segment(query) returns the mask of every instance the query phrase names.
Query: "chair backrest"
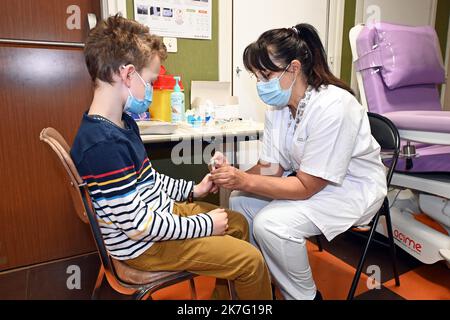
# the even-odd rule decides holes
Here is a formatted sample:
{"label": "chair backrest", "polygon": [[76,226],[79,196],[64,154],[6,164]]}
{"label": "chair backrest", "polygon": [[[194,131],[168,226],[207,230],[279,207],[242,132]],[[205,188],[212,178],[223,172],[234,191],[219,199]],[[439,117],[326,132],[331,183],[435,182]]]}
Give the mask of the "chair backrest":
{"label": "chair backrest", "polygon": [[67,174],[69,186],[69,190],[75,210],[79,218],[85,223],[89,222],[85,208],[83,204],[82,197],[79,186],[83,184],[83,181],[78,172],[69,154],[70,152],[70,148],[64,139],[59,133],[59,132],[52,128],[47,128],[41,131],[40,137],[41,141],[46,142],[57,155]]}
{"label": "chair backrest", "polygon": [[80,219],[85,223],[89,223],[100,257],[103,266],[107,272],[114,272],[113,265],[104,243],[102,235],[88,190],[87,186],[82,179],[77,170],[70,155],[70,148],[65,140],[58,131],[52,128],[45,128],[40,135],[40,139],[48,144],[57,155],[68,176],[69,188],[73,204]]}
{"label": "chair backrest", "polygon": [[[442,111],[437,83],[445,80],[445,72],[444,67],[439,65],[442,58],[436,33],[431,27],[412,27],[402,26],[385,23],[378,23],[369,26],[359,25],[354,27],[350,33],[350,39],[357,77],[363,105],[371,112],[382,114],[399,111],[415,111],[419,110],[434,111]],[[408,65],[400,62],[420,59],[422,54],[422,61],[416,65],[424,64],[425,59],[431,61],[428,75],[423,74],[422,80],[419,72],[414,73],[415,65]],[[392,74],[403,76],[403,83],[391,84]],[[408,41],[401,38],[405,35],[416,40]],[[416,50],[406,50],[409,45],[416,46]],[[420,45],[419,39],[430,45]],[[409,72],[414,79],[408,79]],[[414,51],[422,50],[419,55]],[[434,80],[423,80],[427,78]],[[407,56],[409,52],[412,56]]]}
{"label": "chair backrest", "polygon": [[80,176],[70,156],[70,148],[62,136],[54,128],[45,128],[40,135],[40,139],[48,144],[57,155],[68,176],[69,188],[73,203],[76,209],[76,213],[83,222],[89,223],[101,261],[102,268],[110,286],[117,291],[123,294],[131,295],[141,288],[153,282],[160,284],[174,283],[178,281],[183,281],[189,278],[192,274],[176,272],[146,272],[132,268],[123,262],[112,258],[109,254],[106,248],[97,219],[94,207],[86,184]]}
{"label": "chair backrest", "polygon": [[388,170],[387,175],[387,185],[389,186],[391,182],[394,171],[397,164],[398,159],[400,152],[400,136],[398,131],[395,125],[387,118],[381,115],[374,113],[368,113],[368,114],[372,135],[379,144],[383,153],[387,152],[392,156],[389,162]]}

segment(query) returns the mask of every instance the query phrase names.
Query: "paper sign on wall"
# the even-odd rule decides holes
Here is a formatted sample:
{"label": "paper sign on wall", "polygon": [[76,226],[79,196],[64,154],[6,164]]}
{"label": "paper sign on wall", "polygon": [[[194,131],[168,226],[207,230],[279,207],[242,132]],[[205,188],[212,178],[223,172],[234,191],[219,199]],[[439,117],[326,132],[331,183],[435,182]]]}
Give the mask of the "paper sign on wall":
{"label": "paper sign on wall", "polygon": [[151,33],[159,36],[166,37],[188,38],[195,39],[212,39],[212,0],[134,0],[135,20],[149,27]]}

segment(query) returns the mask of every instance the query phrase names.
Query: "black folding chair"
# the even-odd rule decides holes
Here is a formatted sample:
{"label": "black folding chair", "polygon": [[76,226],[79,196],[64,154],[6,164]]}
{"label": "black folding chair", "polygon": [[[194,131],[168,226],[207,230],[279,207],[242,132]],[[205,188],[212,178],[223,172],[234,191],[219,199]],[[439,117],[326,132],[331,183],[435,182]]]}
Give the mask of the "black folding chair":
{"label": "black folding chair", "polygon": [[[396,249],[393,234],[389,202],[387,196],[382,206],[367,227],[362,228],[359,226],[352,229],[353,231],[362,232],[370,232],[361,257],[358,264],[347,298],[347,300],[352,300],[354,296],[359,281],[369,248],[374,239],[375,231],[381,216],[385,217],[388,236],[388,246],[390,250],[391,259],[395,280],[396,286],[400,286],[400,281],[396,263]],[[400,152],[400,135],[395,125],[387,118],[377,114],[372,113],[368,113],[372,134],[381,147],[383,156],[391,156],[391,160],[384,162],[389,164],[387,174],[387,185],[389,189]],[[323,251],[320,236],[315,236],[319,251]]]}

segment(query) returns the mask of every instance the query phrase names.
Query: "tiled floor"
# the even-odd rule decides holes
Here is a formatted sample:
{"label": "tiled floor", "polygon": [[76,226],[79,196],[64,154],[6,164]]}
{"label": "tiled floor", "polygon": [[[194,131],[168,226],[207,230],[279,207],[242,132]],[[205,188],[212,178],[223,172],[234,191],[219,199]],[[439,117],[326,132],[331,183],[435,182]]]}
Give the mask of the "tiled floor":
{"label": "tiled floor", "polygon": [[[450,271],[444,263],[439,263],[432,265],[424,265],[399,249],[397,253],[401,287],[395,287],[391,266],[387,249],[380,245],[374,244],[370,249],[366,265],[363,270],[368,266],[373,265],[379,266],[381,273],[381,284],[378,289],[369,290],[367,286],[368,275],[363,274],[359,283],[355,299],[370,300],[450,300]],[[362,249],[363,240],[351,234],[345,234],[335,239],[332,243],[328,243],[323,238],[322,242],[325,251],[319,252],[316,245],[310,241],[308,245],[310,262],[317,285],[325,299],[338,300],[345,300],[355,271],[355,267]],[[189,288],[187,282],[158,291],[152,298],[157,299],[190,299]],[[198,290],[199,299],[209,299],[214,287],[215,279],[207,277],[197,277],[196,282]]]}
{"label": "tiled floor", "polygon": [[[367,284],[370,277],[366,274],[362,274],[356,295],[356,299],[365,300],[450,300],[450,271],[444,263],[439,263],[432,265],[424,265],[399,248],[397,252],[397,265],[400,273],[401,287],[395,287],[391,263],[388,248],[375,243],[370,248],[363,271],[364,273],[370,265],[379,267],[380,273],[379,289],[369,290]],[[0,299],[89,299],[93,289],[100,263],[96,253],[8,273],[0,274]],[[364,242],[364,240],[350,233],[345,233],[329,243],[323,238],[321,242],[324,248],[324,252],[319,252],[315,243],[308,241],[309,257],[315,281],[325,300],[342,300],[346,298]],[[185,282],[159,291],[152,296],[154,300],[183,300],[190,299],[189,283]],[[197,299],[205,300],[210,299],[215,285],[215,279],[208,277],[196,277]],[[68,274],[67,267],[77,265],[81,271],[81,290],[68,290],[67,285]],[[115,292],[104,282],[100,292],[100,299],[126,300],[132,298]]]}
{"label": "tiled floor", "polygon": [[[397,250],[397,265],[399,270],[401,286],[396,288],[390,260],[387,248],[376,244],[371,247],[364,270],[367,270],[367,266],[374,265],[380,268],[381,284],[378,289],[369,290],[367,284],[368,275],[363,274],[359,283],[359,290],[356,294],[356,299],[382,300],[396,300],[400,299],[413,300],[450,300],[450,271],[444,263],[439,263],[432,265],[424,265],[407,254],[400,249]],[[363,243],[360,239],[350,234],[345,234],[329,244],[324,244],[326,252],[319,252],[314,244],[310,244],[310,260],[317,284],[326,299],[345,299],[351,282]],[[325,266],[332,260],[336,276],[324,283],[330,273]],[[335,278],[340,279],[341,286],[334,284],[338,282]]]}

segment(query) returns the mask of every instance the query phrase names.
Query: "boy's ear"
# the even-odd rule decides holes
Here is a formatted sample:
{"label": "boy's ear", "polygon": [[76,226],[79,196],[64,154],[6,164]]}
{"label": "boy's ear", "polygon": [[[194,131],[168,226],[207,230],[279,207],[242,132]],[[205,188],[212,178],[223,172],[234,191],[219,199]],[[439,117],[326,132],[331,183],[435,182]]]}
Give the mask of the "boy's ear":
{"label": "boy's ear", "polygon": [[128,87],[132,86],[131,85],[131,77],[136,71],[135,67],[132,65],[128,65],[120,67],[119,71],[119,75],[122,80],[126,85]]}

